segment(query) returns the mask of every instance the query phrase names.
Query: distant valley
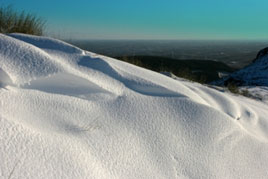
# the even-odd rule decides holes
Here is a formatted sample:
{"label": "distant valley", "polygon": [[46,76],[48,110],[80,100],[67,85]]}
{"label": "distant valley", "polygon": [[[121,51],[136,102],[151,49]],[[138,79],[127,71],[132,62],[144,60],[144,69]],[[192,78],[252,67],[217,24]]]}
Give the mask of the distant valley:
{"label": "distant valley", "polygon": [[150,56],[165,57],[174,59],[185,60],[206,60],[223,62],[231,67],[236,69],[241,68],[249,64],[256,56],[259,50],[264,48],[268,46],[268,41],[227,41],[229,40],[215,41],[217,40],[212,41],[204,40],[206,41],[196,40],[129,40],[67,40],[72,44],[86,50],[107,56],[113,57],[132,56]]}

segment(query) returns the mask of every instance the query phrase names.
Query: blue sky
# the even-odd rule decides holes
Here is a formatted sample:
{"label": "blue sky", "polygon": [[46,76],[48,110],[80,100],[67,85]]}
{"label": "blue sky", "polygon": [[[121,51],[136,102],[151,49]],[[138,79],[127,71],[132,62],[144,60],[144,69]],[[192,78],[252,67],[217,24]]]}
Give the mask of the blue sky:
{"label": "blue sky", "polygon": [[59,38],[72,39],[168,39],[238,39],[253,40],[257,39],[268,40],[268,21],[267,14],[268,0],[0,0],[0,4],[11,4],[15,10],[23,10],[33,13],[42,17],[46,20],[47,24],[46,30],[48,34]]}

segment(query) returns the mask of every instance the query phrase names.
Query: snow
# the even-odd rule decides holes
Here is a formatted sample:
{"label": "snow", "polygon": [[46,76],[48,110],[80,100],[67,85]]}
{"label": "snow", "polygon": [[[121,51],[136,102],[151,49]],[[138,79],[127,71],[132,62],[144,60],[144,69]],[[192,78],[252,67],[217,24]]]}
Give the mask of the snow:
{"label": "snow", "polygon": [[243,86],[238,88],[241,90],[247,90],[248,92],[253,98],[258,99],[268,104],[268,87],[266,86]]}
{"label": "snow", "polygon": [[266,48],[261,50],[258,54],[256,58],[252,63],[245,67],[241,69],[226,76],[223,76],[223,78],[217,81],[211,83],[214,84],[221,85],[225,85],[225,87],[227,83],[233,83],[237,85],[238,86],[261,86],[263,87],[268,86],[268,72],[267,74],[268,66],[268,55],[267,50],[268,48]]}
{"label": "snow", "polygon": [[0,178],[146,178],[268,178],[268,166],[268,107],[266,103],[251,99],[226,93],[198,84],[179,79],[175,80],[164,75],[144,69],[110,58],[82,50],[60,41],[51,38],[17,34],[6,35],[0,34],[0,157]]}

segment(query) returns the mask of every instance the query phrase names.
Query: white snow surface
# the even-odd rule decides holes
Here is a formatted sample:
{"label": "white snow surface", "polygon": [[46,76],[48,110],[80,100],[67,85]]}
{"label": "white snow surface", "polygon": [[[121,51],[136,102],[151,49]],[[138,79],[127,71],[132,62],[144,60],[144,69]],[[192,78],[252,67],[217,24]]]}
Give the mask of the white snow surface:
{"label": "white snow surface", "polygon": [[61,41],[50,38],[16,34],[6,35],[0,34],[0,166],[0,178],[60,178],[64,179],[83,178],[96,178],[111,179],[115,178],[130,179],[140,178],[149,179],[180,179],[217,178],[228,179],[242,178],[263,179],[268,178],[268,104],[259,101],[218,91],[196,83],[188,82],[184,80],[175,80],[164,75],[113,59],[82,50]]}
{"label": "white snow surface", "polygon": [[241,90],[247,90],[252,97],[256,99],[261,100],[263,102],[268,104],[268,86],[243,86],[238,88]]}

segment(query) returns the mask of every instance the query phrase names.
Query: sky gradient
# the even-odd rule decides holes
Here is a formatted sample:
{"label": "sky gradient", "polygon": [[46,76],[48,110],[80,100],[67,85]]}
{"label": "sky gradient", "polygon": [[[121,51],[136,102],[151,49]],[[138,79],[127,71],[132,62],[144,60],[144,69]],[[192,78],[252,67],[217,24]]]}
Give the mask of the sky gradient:
{"label": "sky gradient", "polygon": [[268,40],[268,21],[267,14],[268,0],[75,0],[0,0],[0,4],[5,5],[11,4],[18,11],[24,10],[28,12],[36,14],[46,20],[46,31],[48,35],[65,39],[189,39],[193,40],[208,39],[229,39],[260,40]]}

